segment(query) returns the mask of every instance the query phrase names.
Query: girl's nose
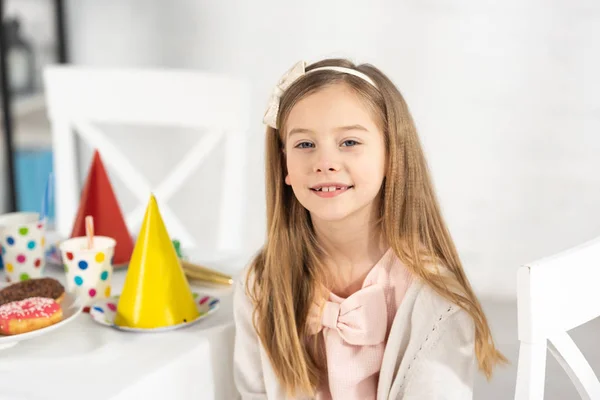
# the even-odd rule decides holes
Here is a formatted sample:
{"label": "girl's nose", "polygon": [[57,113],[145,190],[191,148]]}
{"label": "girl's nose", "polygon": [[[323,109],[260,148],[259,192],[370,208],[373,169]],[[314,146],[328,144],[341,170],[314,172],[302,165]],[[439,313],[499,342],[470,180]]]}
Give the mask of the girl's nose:
{"label": "girl's nose", "polygon": [[330,151],[323,151],[318,155],[318,159],[315,163],[314,168],[314,172],[336,172],[340,170],[340,163],[336,156]]}

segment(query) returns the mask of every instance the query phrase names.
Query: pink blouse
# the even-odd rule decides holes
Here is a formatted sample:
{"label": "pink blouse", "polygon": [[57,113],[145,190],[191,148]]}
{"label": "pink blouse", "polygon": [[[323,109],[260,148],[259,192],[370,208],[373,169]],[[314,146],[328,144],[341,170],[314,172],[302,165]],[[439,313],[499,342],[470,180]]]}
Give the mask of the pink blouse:
{"label": "pink blouse", "polygon": [[392,249],[388,249],[381,259],[376,263],[366,277],[361,289],[345,299],[332,293],[323,310],[321,322],[323,326],[322,334],[327,362],[327,378],[318,390],[317,400],[365,400],[376,399],[378,378],[388,334],[397,310],[411,281],[410,273],[395,255]]}

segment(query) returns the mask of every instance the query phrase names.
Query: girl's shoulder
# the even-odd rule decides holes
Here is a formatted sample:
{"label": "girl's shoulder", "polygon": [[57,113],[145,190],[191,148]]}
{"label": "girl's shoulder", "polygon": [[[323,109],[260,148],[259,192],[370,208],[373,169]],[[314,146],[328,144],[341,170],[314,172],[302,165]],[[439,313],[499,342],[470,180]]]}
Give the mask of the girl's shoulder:
{"label": "girl's shoulder", "polygon": [[[469,314],[459,305],[436,292],[433,288],[419,280],[416,280],[409,289],[406,297],[412,296],[412,300],[402,304],[409,308],[405,314],[406,319],[409,319],[413,329],[413,335],[415,330],[420,330],[419,334],[424,334],[431,333],[438,330],[435,336],[440,335],[449,330],[454,334],[462,333],[463,337],[468,340],[473,337],[474,329],[474,322]],[[400,313],[396,315],[399,317]]]}
{"label": "girl's shoulder", "polygon": [[239,307],[248,310],[253,308],[253,306],[249,290],[252,290],[254,283],[254,274],[253,272],[252,263],[250,262],[238,273],[234,279],[233,290],[233,297],[234,307]]}
{"label": "girl's shoulder", "polygon": [[254,282],[254,274],[252,266],[252,262],[250,262],[238,273],[236,279],[234,279],[234,294],[238,294],[240,292],[246,292],[247,287],[252,287]]}
{"label": "girl's shoulder", "polygon": [[470,398],[475,363],[474,348],[474,324],[470,315],[456,304],[440,295],[432,288],[419,280],[414,280],[396,316],[387,343],[380,375],[379,390],[383,396],[377,398],[400,398],[404,396],[412,398]]}
{"label": "girl's shoulder", "polygon": [[247,309],[254,309],[254,302],[257,298],[260,285],[255,285],[256,278],[256,274],[254,266],[254,258],[247,263],[247,264],[234,278],[233,291],[232,289],[234,306],[238,306]]}

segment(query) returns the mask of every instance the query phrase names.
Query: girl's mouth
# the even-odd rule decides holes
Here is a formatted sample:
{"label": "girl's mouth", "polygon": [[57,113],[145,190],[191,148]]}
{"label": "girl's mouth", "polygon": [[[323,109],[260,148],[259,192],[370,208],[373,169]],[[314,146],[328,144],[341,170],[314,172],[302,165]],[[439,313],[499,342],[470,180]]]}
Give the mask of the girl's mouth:
{"label": "girl's mouth", "polygon": [[324,186],[317,188],[311,188],[311,191],[320,197],[327,198],[334,197],[343,193],[354,187],[352,186]]}

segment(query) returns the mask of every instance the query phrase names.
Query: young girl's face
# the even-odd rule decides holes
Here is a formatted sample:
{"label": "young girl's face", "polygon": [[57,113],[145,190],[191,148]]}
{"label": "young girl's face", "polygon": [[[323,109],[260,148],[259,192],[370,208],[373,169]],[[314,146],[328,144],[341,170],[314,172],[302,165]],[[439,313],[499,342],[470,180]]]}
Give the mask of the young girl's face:
{"label": "young girl's face", "polygon": [[383,134],[366,106],[350,88],[343,84],[337,84],[325,88],[302,99],[291,110],[285,125],[285,150],[288,175],[285,179],[285,183],[291,186],[298,201],[310,212],[313,219],[328,221],[338,221],[362,212],[370,216],[384,178],[386,153]]}

